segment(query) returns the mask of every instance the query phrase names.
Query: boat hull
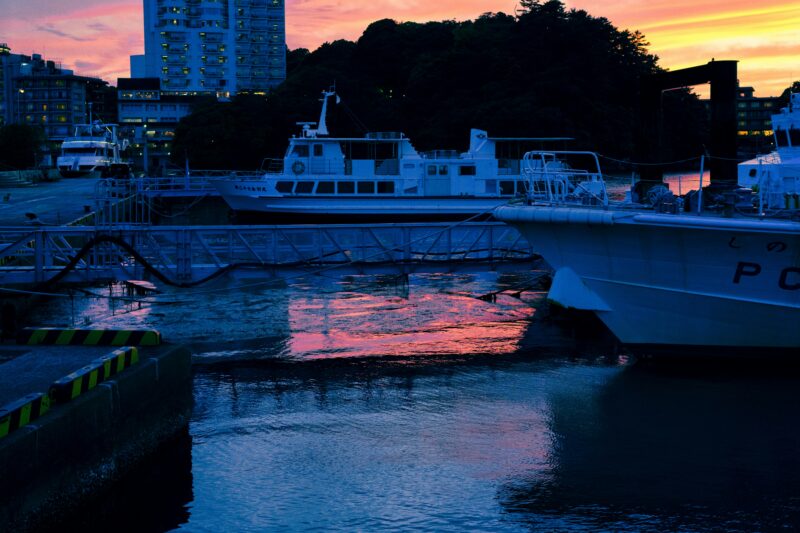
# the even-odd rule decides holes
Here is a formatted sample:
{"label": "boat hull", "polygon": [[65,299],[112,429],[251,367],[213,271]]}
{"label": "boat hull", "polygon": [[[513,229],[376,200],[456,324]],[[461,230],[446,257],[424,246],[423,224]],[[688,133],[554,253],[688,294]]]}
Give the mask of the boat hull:
{"label": "boat hull", "polygon": [[235,183],[228,181],[213,181],[213,185],[218,189],[226,202],[239,216],[251,219],[264,218],[283,220],[292,219],[325,221],[356,220],[460,220],[483,213],[489,216],[495,208],[509,202],[511,198],[455,196],[429,197],[417,196],[354,196],[350,197],[332,196],[289,196],[262,194],[242,194],[231,190]]}
{"label": "boat hull", "polygon": [[717,347],[721,352],[800,349],[800,240],[800,223],[676,215],[663,215],[577,208],[545,207],[502,207],[495,212],[496,217],[517,227],[556,271],[550,298],[563,306],[593,311],[623,343],[657,352],[672,351],[678,355],[693,348]]}
{"label": "boat hull", "polygon": [[59,174],[64,178],[96,178],[102,177],[104,173],[100,169],[79,170],[75,170],[69,169],[59,168]]}

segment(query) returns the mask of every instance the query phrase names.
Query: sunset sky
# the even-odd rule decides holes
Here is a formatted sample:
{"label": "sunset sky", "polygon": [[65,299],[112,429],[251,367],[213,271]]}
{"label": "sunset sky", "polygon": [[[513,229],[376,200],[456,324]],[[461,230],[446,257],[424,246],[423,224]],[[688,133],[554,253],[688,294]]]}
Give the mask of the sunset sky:
{"label": "sunset sky", "polygon": [[[790,0],[567,0],[566,6],[584,9],[593,15],[606,17],[619,28],[642,31],[651,44],[650,50],[661,58],[660,65],[673,69],[704,63],[712,59],[740,59],[739,76],[742,84],[755,86],[757,96],[776,95],[800,74],[800,1]],[[117,77],[128,77],[128,55],[143,52],[142,0],[0,0],[0,42],[7,42],[15,53],[41,53],[47,58],[60,60],[64,66],[82,74],[96,75],[115,83]],[[290,48],[304,47],[312,49],[327,41],[343,38],[356,39],[370,22],[382,18],[392,18],[399,21],[460,20],[472,18],[488,11],[514,13],[517,3],[512,0],[286,0],[288,44]]]}

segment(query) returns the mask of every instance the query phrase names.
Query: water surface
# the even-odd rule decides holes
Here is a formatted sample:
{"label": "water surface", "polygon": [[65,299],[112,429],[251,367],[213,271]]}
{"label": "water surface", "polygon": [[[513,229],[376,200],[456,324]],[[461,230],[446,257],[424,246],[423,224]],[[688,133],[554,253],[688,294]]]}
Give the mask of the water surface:
{"label": "water surface", "polygon": [[[412,275],[409,279],[369,276],[299,279],[277,285],[236,281],[192,292],[166,290],[154,304],[139,305],[117,302],[112,309],[107,298],[80,298],[74,303],[76,323],[157,327],[168,339],[186,341],[195,349],[194,408],[188,434],[172,443],[124,483],[106,505],[111,514],[94,514],[79,523],[82,529],[107,529],[110,524],[145,531],[513,531],[604,530],[627,531],[736,531],[793,530],[800,521],[800,430],[797,423],[798,375],[796,369],[755,363],[678,366],[634,363],[592,324],[549,316],[540,291],[518,291],[535,284],[536,273]],[[38,318],[44,322],[73,313],[66,298]],[[475,297],[507,288],[492,303]],[[108,288],[94,288],[95,294],[108,294]]]}

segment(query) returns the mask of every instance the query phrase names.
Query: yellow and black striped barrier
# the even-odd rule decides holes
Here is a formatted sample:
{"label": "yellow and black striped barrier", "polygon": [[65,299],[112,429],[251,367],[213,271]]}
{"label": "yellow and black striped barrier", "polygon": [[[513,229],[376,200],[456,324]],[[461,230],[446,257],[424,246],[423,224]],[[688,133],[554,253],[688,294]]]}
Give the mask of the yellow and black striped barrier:
{"label": "yellow and black striped barrier", "polygon": [[139,362],[138,348],[134,347],[125,347],[109,354],[94,360],[89,364],[66,376],[54,382],[49,389],[49,395],[51,400],[56,403],[66,403],[100,384],[125,369]]}
{"label": "yellow and black striped barrier", "polygon": [[50,399],[48,395],[41,393],[35,393],[13,402],[0,407],[0,438],[3,438],[12,432],[24,426],[37,419],[48,411],[50,407]]}
{"label": "yellow and black striped barrier", "polygon": [[86,345],[109,346],[156,346],[161,344],[161,334],[157,331],[151,330],[81,329],[46,328],[24,328],[18,335],[17,344],[36,345]]}

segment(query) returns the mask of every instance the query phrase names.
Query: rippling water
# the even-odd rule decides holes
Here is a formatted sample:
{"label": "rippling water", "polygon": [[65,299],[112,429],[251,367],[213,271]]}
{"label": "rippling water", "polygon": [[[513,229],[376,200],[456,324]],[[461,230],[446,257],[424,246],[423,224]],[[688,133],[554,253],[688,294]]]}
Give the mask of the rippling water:
{"label": "rippling water", "polygon": [[[76,323],[157,326],[169,340],[190,342],[196,353],[195,406],[187,437],[179,438],[123,483],[107,505],[112,516],[95,515],[79,523],[83,529],[107,530],[110,524],[141,531],[379,531],[524,531],[529,530],[710,531],[794,529],[800,522],[800,430],[797,423],[798,375],[796,369],[717,365],[700,368],[634,363],[617,353],[613,342],[589,326],[547,316],[540,292],[522,292],[520,299],[508,294],[534,285],[535,273],[417,276],[408,280],[386,277],[311,278],[277,286],[257,285],[221,292],[165,292],[158,305],[110,307],[107,298],[83,298],[75,303]],[[72,313],[67,300],[51,307],[39,320]],[[510,289],[491,303],[475,297],[504,288]]]}

